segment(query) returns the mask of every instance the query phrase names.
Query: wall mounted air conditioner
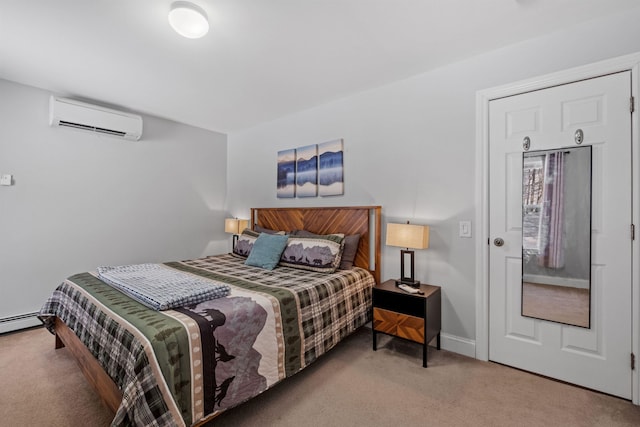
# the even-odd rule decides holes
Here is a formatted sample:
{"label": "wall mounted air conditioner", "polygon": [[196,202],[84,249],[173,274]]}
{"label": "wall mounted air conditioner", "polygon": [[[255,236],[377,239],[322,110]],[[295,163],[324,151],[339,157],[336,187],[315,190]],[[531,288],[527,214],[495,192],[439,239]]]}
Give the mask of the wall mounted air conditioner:
{"label": "wall mounted air conditioner", "polygon": [[111,109],[74,100],[52,96],[50,98],[50,117],[49,124],[52,126],[57,126],[106,135],[127,140],[139,140],[142,134],[143,124],[140,116]]}

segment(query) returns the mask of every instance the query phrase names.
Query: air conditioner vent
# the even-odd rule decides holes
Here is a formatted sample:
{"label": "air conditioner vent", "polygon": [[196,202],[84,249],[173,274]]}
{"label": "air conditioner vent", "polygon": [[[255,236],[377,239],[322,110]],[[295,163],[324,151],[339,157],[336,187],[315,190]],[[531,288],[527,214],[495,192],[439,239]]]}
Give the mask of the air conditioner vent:
{"label": "air conditioner vent", "polygon": [[78,130],[106,135],[128,140],[139,140],[142,133],[142,119],[140,116],[115,110],[70,99],[58,98],[51,96],[50,101],[50,125],[70,128]]}
{"label": "air conditioner vent", "polygon": [[108,129],[100,128],[92,126],[75,123],[60,120],[59,126],[69,127],[78,129],[95,132],[123,137],[127,134],[125,132],[112,130]]}

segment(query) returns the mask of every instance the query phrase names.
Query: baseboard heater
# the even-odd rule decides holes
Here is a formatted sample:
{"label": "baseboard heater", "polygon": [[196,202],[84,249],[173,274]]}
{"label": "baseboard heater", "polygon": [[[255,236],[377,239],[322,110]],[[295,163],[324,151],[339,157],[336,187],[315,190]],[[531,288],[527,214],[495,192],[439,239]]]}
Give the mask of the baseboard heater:
{"label": "baseboard heater", "polygon": [[0,333],[3,333],[17,330],[31,327],[41,325],[41,321],[37,318],[38,312],[33,312],[14,316],[4,317],[0,317]]}

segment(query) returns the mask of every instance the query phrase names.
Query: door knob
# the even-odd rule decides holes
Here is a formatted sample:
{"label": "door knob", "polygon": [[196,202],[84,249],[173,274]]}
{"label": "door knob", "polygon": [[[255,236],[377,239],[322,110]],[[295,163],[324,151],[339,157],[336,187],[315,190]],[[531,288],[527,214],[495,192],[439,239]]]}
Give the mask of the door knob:
{"label": "door knob", "polygon": [[500,247],[504,245],[504,240],[501,238],[498,238],[494,239],[494,245],[498,247]]}

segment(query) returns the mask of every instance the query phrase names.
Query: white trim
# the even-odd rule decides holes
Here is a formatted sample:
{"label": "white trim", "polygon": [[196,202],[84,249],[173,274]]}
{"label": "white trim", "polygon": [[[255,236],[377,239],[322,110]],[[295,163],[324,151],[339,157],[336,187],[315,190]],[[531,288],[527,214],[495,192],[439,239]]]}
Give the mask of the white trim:
{"label": "white trim", "polygon": [[488,130],[489,113],[488,105],[491,93],[487,90],[477,92],[476,97],[476,210],[476,226],[477,230],[476,251],[476,276],[478,284],[476,291],[476,358],[488,362],[489,352],[488,344],[489,340],[488,329],[489,319],[488,282],[489,278],[488,264],[489,260],[488,253],[489,237],[488,194],[488,143],[489,139]]}
{"label": "white trim", "polygon": [[476,353],[476,345],[475,341],[470,339],[443,333],[441,333],[441,349],[449,351],[463,355],[469,357],[474,358]]}
{"label": "white trim", "polygon": [[[637,178],[640,173],[640,133],[638,107],[638,100],[640,92],[640,54],[634,57],[636,63],[631,67],[632,83],[632,95],[635,99],[634,106],[634,112],[632,115],[632,189],[632,220],[637,228],[640,224],[640,180]],[[632,315],[632,351],[636,357],[636,368],[632,375],[632,402],[636,405],[640,405],[640,369],[638,366],[640,355],[640,330],[635,326],[640,324],[640,279],[638,275],[640,272],[640,238],[636,237],[632,243],[632,299],[631,303]]]}
{"label": "white trim", "polygon": [[[476,92],[476,222],[478,230],[478,240],[476,246],[476,275],[478,282],[476,293],[476,359],[489,360],[489,268],[488,264],[489,256],[488,168],[489,126],[488,122],[489,100],[522,93],[623,71],[632,70],[632,83],[631,92],[636,100],[636,110],[632,116],[632,172],[633,176],[632,191],[633,223],[640,226],[640,182],[637,177],[640,170],[640,162],[638,108],[640,53],[635,53],[535,78]],[[637,256],[640,252],[640,238],[636,238],[633,243],[632,275],[632,350],[637,357],[636,368],[632,373],[632,402],[640,406],[640,350],[640,332],[634,325],[640,325],[640,281],[637,276],[640,271],[640,261]]]}

